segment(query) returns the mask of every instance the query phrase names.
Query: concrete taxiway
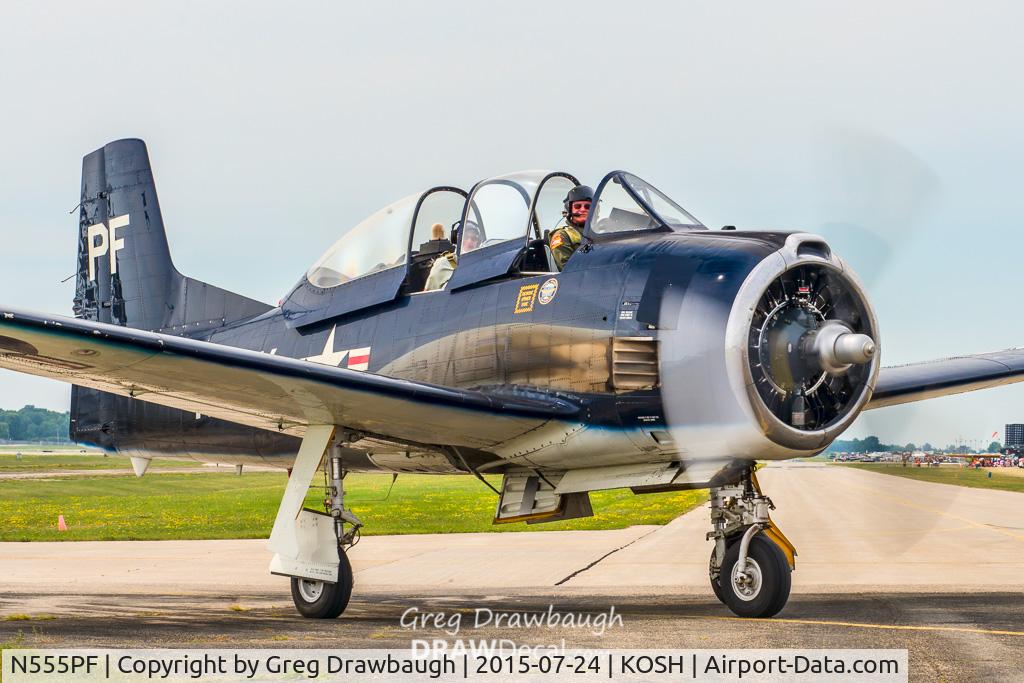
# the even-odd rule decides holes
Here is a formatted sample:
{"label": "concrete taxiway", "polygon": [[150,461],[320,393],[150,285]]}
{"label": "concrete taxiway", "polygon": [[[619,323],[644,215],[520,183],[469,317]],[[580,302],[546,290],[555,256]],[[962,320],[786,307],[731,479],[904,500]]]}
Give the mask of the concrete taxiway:
{"label": "concrete taxiway", "polygon": [[[453,638],[442,629],[413,630],[402,625],[403,612],[465,614],[458,638],[509,638],[520,644],[566,643],[586,647],[896,647],[909,649],[914,678],[1011,680],[1024,674],[1024,495],[934,484],[825,464],[784,462],[761,471],[761,483],[779,507],[773,516],[799,550],[790,603],[776,620],[735,620],[711,595],[706,576],[708,515],[704,506],[663,527],[641,526],[612,531],[365,537],[351,552],[357,589],[345,617],[332,623],[302,620],[293,613],[285,579],[266,574],[269,557],[263,541],[0,543],[0,614],[51,615],[47,621],[0,621],[0,642],[21,636],[41,645],[181,645],[406,647],[412,638]],[[602,613],[614,606],[624,623],[600,636],[578,629],[472,627],[475,610],[546,612],[551,604],[557,611]]]}

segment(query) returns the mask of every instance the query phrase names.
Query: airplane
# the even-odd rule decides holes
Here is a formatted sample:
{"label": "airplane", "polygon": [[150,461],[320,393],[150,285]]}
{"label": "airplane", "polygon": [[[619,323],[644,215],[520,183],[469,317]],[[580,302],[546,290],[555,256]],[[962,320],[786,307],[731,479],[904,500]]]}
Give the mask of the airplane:
{"label": "airplane", "polygon": [[[345,506],[345,478],[349,472],[427,473],[500,476],[494,523],[541,523],[593,515],[589,492],[627,487],[637,494],[688,489],[710,489],[709,578],[715,597],[740,617],[772,617],[788,600],[797,551],[770,517],[774,504],[757,483],[756,462],[810,457],[824,450],[863,411],[1023,380],[1024,351],[1011,350],[882,369],[878,323],[858,276],[821,237],[807,233],[709,229],[665,194],[630,172],[612,170],[598,184],[580,245],[560,270],[545,238],[564,216],[563,198],[581,182],[569,172],[527,171],[482,180],[468,190],[443,184],[402,198],[349,229],[274,307],[180,274],[171,260],[146,144],[137,138],[111,142],[83,158],[74,318],[0,307],[0,367],[72,383],[71,440],[128,456],[139,477],[158,454],[206,461],[269,464],[288,469],[289,477],[268,542],[272,573],[290,578],[294,607],[306,618],[336,618],[346,610],[354,585],[348,554],[364,523]],[[455,267],[443,288],[425,287],[433,262],[451,253]],[[321,471],[326,494],[324,511],[303,508],[305,495]],[[473,224],[481,242],[460,235]]]}

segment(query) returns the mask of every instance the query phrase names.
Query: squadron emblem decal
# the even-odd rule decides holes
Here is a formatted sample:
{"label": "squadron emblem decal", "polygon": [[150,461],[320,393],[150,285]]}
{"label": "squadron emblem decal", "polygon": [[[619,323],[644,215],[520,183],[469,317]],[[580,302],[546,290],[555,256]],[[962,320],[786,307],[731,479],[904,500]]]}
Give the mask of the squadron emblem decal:
{"label": "squadron emblem decal", "polygon": [[537,299],[541,305],[547,305],[553,300],[558,290],[558,282],[556,278],[550,278],[543,283],[540,287]]}
{"label": "squadron emblem decal", "polygon": [[537,284],[529,284],[520,287],[515,306],[514,314],[532,312],[534,308],[534,303],[539,287]]}

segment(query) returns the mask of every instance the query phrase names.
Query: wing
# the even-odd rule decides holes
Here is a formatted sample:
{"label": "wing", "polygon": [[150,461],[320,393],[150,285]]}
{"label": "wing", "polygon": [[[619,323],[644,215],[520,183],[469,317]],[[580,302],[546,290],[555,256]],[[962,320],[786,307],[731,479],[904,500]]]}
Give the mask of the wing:
{"label": "wing", "polygon": [[553,419],[572,420],[579,412],[577,405],[541,394],[504,395],[457,389],[392,378],[194,340],[72,318],[47,316],[10,309],[0,309],[0,367],[68,382],[255,427],[303,435],[308,424],[332,424],[407,442],[486,448],[528,432]]}
{"label": "wing", "polygon": [[872,398],[865,409],[871,409],[918,401],[1024,381],[1024,349],[1012,349],[991,353],[951,358],[898,366],[882,368]]}

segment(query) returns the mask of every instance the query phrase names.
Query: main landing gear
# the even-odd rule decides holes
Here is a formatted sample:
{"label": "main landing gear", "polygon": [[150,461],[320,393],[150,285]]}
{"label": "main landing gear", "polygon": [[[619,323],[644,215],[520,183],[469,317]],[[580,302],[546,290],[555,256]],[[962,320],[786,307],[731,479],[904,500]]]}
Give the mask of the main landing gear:
{"label": "main landing gear", "polygon": [[[354,514],[344,508],[344,472],[339,446],[335,443],[333,426],[310,426],[294,463],[268,545],[275,554],[270,567],[271,573],[290,577],[292,598],[298,613],[307,618],[335,618],[344,612],[351,596],[353,585],[353,572],[345,551],[358,541],[361,522]],[[325,487],[325,513],[302,508],[306,493],[321,461],[324,465]]]}
{"label": "main landing gear", "polygon": [[752,464],[737,484],[710,489],[712,530],[706,537],[715,541],[709,563],[709,574],[712,588],[717,598],[739,617],[766,618],[777,614],[787,603],[791,586],[791,572],[795,567],[795,549],[769,517],[769,510],[775,508],[770,499],[761,493]]}

